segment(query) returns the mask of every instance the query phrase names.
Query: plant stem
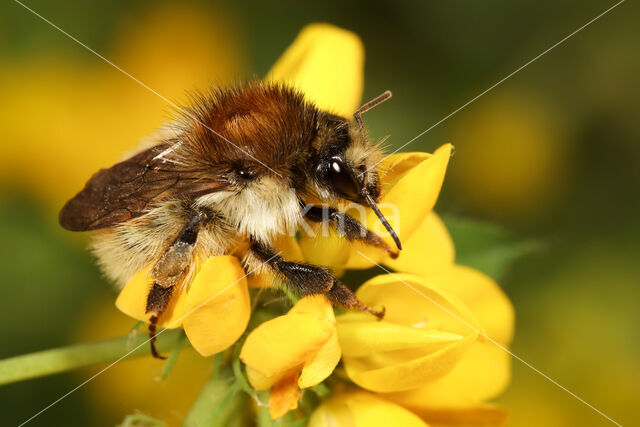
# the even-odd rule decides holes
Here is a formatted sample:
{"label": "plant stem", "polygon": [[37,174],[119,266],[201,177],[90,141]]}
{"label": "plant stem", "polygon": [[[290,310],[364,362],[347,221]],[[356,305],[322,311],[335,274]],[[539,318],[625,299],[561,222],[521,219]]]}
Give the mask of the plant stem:
{"label": "plant stem", "polygon": [[186,334],[183,331],[177,338],[170,355],[164,365],[161,377],[162,381],[166,379],[172,370],[179,355],[181,350],[185,347],[185,344],[187,340]]}
{"label": "plant stem", "polygon": [[234,381],[234,377],[227,366],[220,370],[219,369],[217,377],[215,373],[204,385],[200,393],[192,405],[183,422],[182,427],[226,427],[232,425],[243,425],[242,421],[246,411],[242,411],[242,406],[245,404],[246,398]]}
{"label": "plant stem", "polygon": [[[140,334],[132,337],[129,335],[121,337],[99,341],[74,345],[42,351],[0,360],[0,385],[63,372],[79,368],[115,361],[120,359],[131,358],[149,355],[149,348],[145,343],[149,338],[145,335]],[[157,336],[157,347],[159,351],[169,351],[183,331],[178,330],[167,330]]]}
{"label": "plant stem", "polygon": [[[273,423],[270,414],[270,410],[268,405],[259,405],[257,409],[257,420],[256,420],[258,427],[272,427]],[[258,393],[258,397],[260,401],[269,402],[269,393],[264,391]]]}

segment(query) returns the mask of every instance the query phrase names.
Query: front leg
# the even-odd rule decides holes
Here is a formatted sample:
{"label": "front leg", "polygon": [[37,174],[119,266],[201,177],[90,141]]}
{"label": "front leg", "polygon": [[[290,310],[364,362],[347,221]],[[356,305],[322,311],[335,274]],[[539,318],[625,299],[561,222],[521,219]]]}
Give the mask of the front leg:
{"label": "front leg", "polygon": [[354,293],[331,274],[327,268],[304,263],[298,263],[287,261],[279,255],[273,247],[252,240],[249,250],[258,260],[265,264],[296,294],[302,296],[317,294],[324,294],[332,304],[342,306],[348,309],[354,309],[371,313],[380,319],[384,316],[384,310],[378,311],[372,309],[357,299]]}
{"label": "front leg", "polygon": [[379,236],[375,233],[369,230],[361,223],[351,216],[328,206],[306,206],[303,211],[303,215],[310,220],[314,222],[328,222],[342,236],[351,241],[355,240],[373,246],[383,249],[394,259],[398,257],[398,252],[394,250]]}
{"label": "front leg", "polygon": [[157,358],[164,359],[157,351],[155,347],[156,335],[156,328],[159,318],[166,308],[174,290],[184,277],[188,271],[201,223],[206,219],[206,214],[198,211],[186,224],[152,269],[152,276],[154,281],[147,297],[146,308],[146,313],[151,313],[149,328],[150,342],[152,355]]}

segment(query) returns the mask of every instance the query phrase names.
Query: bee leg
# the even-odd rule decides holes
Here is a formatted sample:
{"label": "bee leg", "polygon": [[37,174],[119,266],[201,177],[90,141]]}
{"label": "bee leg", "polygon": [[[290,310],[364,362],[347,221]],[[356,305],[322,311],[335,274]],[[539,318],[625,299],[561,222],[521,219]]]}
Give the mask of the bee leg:
{"label": "bee leg", "polygon": [[154,282],[150,291],[147,297],[146,308],[146,313],[153,313],[149,320],[149,339],[151,351],[154,358],[161,359],[166,359],[166,357],[160,355],[155,346],[156,340],[156,329],[159,318],[166,308],[174,289],[174,286],[165,287],[161,286]]}
{"label": "bee leg", "polygon": [[323,294],[329,291],[333,285],[335,279],[327,268],[310,264],[287,261],[282,257],[278,253],[273,247],[254,241],[253,240],[249,251],[260,261],[266,264],[295,294],[300,295]]}
{"label": "bee leg", "polygon": [[358,300],[356,296],[349,288],[336,279],[335,282],[331,289],[326,294],[327,298],[335,305],[339,305],[347,309],[367,312],[374,315],[380,320],[382,320],[385,314],[385,310],[384,306],[381,310],[375,310]]}
{"label": "bee leg", "polygon": [[197,212],[187,223],[156,264],[152,270],[154,282],[147,297],[146,313],[152,313],[149,322],[149,330],[151,353],[155,358],[166,359],[158,353],[155,346],[156,338],[156,330],[158,321],[168,304],[174,289],[182,280],[188,271],[191,261],[191,257],[197,238],[200,225],[207,215],[202,212]]}
{"label": "bee leg", "polygon": [[372,309],[360,301],[351,290],[334,277],[327,268],[304,263],[298,263],[287,261],[280,256],[275,249],[267,245],[253,241],[250,250],[258,259],[269,266],[295,294],[303,296],[317,294],[324,294],[332,304],[342,306],[348,309],[353,309],[368,312],[381,319],[384,315],[384,310],[378,311]]}
{"label": "bee leg", "polygon": [[303,211],[303,215],[310,220],[314,222],[328,222],[341,235],[350,241],[356,240],[369,245],[383,249],[394,259],[398,257],[399,253],[393,249],[377,234],[369,230],[360,222],[351,216],[328,206],[313,206],[307,205]]}

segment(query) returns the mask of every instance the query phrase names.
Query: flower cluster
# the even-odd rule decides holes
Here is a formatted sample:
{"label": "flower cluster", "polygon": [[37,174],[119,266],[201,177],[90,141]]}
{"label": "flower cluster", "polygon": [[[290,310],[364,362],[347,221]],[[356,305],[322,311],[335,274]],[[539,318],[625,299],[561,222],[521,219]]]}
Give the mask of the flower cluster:
{"label": "flower cluster", "polygon": [[[402,214],[388,217],[405,247],[398,258],[392,259],[383,250],[345,241],[334,234],[283,236],[275,246],[289,259],[328,266],[338,276],[349,270],[379,268],[382,273],[359,286],[356,295],[366,305],[387,309],[383,321],[367,313],[342,311],[337,314],[323,295],[301,298],[287,313],[267,319],[249,331],[241,345],[239,356],[245,366],[247,379],[255,390],[269,390],[269,411],[274,420],[296,408],[303,391],[327,380],[332,394],[318,405],[309,419],[311,426],[340,425],[425,425],[430,422],[439,424],[494,425],[504,423],[505,411],[486,402],[504,390],[510,375],[510,359],[504,349],[512,340],[514,316],[510,302],[492,278],[470,268],[456,265],[452,240],[442,221],[433,211],[452,152],[448,143],[432,153],[396,153],[384,159],[379,166],[383,191],[380,207],[393,206]],[[158,326],[172,328],[182,327],[194,348],[204,356],[214,355],[234,345],[246,332],[252,313],[249,288],[269,286],[270,280],[260,275],[246,274],[236,256],[211,257],[202,267],[189,287],[174,295]],[[358,38],[353,34],[328,25],[307,26],[266,77],[296,86],[318,106],[348,117],[357,109],[362,96],[364,51]],[[141,271],[124,287],[116,303],[120,310],[135,318],[146,321],[145,300],[149,282],[148,271]],[[369,229],[380,231],[374,214],[359,218]],[[392,238],[380,232],[392,247]]]}

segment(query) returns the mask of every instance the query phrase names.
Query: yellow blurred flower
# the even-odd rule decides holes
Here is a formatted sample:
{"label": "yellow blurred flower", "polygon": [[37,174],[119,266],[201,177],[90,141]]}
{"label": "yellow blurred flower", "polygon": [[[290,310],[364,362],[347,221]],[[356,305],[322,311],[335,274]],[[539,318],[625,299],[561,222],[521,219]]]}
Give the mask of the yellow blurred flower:
{"label": "yellow blurred flower", "polygon": [[495,216],[529,217],[538,214],[563,192],[571,164],[568,158],[570,147],[565,137],[566,129],[554,113],[552,103],[538,95],[502,92],[486,100],[481,108],[473,108],[463,114],[453,137],[459,150],[456,159],[457,167],[451,175],[451,182],[474,208]]}
{"label": "yellow blurred flower", "polygon": [[[71,47],[77,50],[77,55],[67,56],[39,54],[29,59],[12,62],[0,61],[0,115],[3,119],[3,142],[0,146],[0,185],[18,185],[51,205],[56,210],[80,188],[93,173],[116,162],[143,138],[169,118],[170,105],[163,99],[112,67],[69,40]],[[228,83],[240,73],[246,73],[246,50],[231,17],[219,10],[211,13],[201,5],[163,2],[146,9],[148,13],[122,23],[112,47],[100,53],[164,97],[173,101],[184,99],[187,90],[207,87],[212,81],[218,84]]]}
{"label": "yellow blurred flower", "polygon": [[317,385],[330,375],[340,360],[340,351],[336,329],[336,324],[332,306],[324,296],[311,296],[300,299],[287,314],[264,322],[249,334],[243,346],[240,357],[245,364],[249,381],[256,390],[262,390],[273,387],[270,398],[271,417],[275,419],[285,414],[288,410],[296,408],[301,389]]}
{"label": "yellow blurred flower", "polygon": [[378,396],[363,392],[346,392],[333,397],[322,403],[311,415],[308,426],[313,427],[384,427],[389,426],[424,427],[428,425],[414,414],[407,410]]}

